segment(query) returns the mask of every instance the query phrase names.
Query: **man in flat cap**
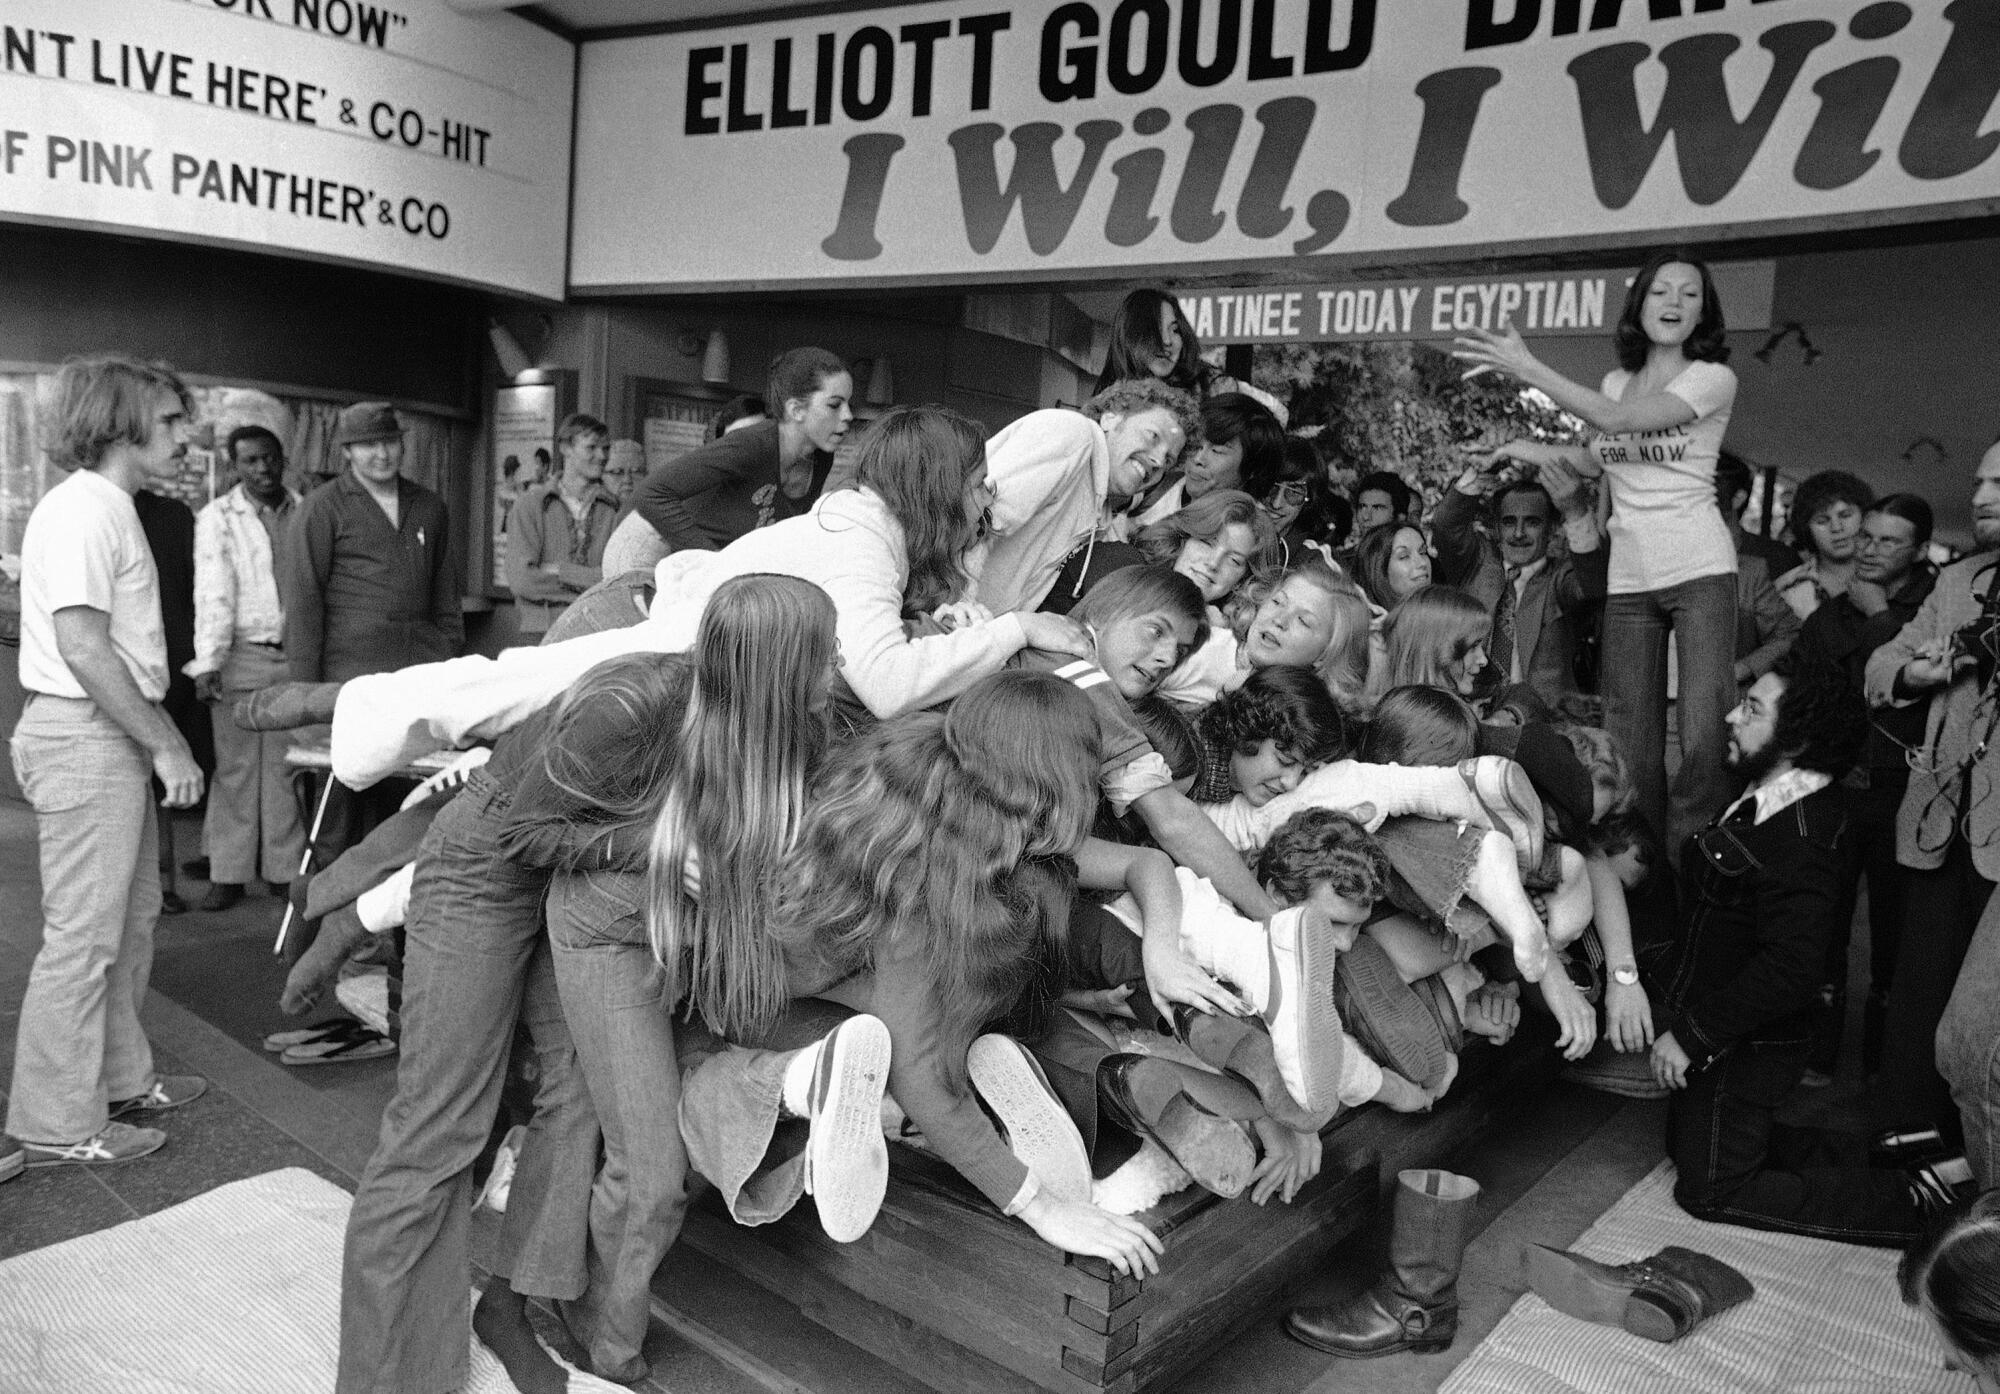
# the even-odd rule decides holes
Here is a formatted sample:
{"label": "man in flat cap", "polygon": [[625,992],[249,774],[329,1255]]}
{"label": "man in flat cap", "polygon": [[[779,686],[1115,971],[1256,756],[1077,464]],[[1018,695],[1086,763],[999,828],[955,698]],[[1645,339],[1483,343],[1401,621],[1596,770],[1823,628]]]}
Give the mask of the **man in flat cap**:
{"label": "man in flat cap", "polygon": [[463,639],[457,578],[451,565],[448,510],[440,495],[401,476],[403,444],[401,424],[389,403],[361,402],[343,410],[333,442],[343,453],[345,470],[303,501],[293,522],[287,567],[286,648],[293,681],[331,682],[455,656]]}
{"label": "man in flat cap", "polygon": [[[463,631],[458,579],[452,560],[447,506],[437,493],[400,476],[404,447],[401,423],[388,402],[362,402],[341,411],[334,438],[346,464],[342,472],[299,504],[289,530],[284,565],[285,652],[294,682],[333,682],[452,657],[461,648]],[[323,855],[356,839],[372,821],[337,794],[328,806],[320,847]]]}

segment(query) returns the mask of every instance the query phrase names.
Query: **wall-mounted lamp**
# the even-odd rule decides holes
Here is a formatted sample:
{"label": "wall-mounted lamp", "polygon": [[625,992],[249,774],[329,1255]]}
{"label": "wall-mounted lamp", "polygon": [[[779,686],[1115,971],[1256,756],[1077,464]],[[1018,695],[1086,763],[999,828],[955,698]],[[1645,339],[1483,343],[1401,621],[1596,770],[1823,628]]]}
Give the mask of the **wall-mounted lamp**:
{"label": "wall-mounted lamp", "polygon": [[1788,339],[1796,339],[1801,351],[1804,366],[1811,367],[1823,356],[1823,352],[1813,344],[1804,326],[1799,321],[1787,321],[1769,336],[1763,346],[1752,355],[1765,364],[1771,363],[1777,349]]}
{"label": "wall-mounted lamp", "polygon": [[865,403],[870,406],[887,407],[895,404],[895,388],[891,361],[885,356],[875,358],[868,376],[864,397]]}
{"label": "wall-mounted lamp", "polygon": [[702,382],[724,386],[729,383],[731,367],[729,346],[725,332],[718,328],[706,332],[692,329],[683,329],[676,335],[675,348],[683,358],[700,358],[700,371]]}
{"label": "wall-mounted lamp", "polygon": [[713,329],[708,335],[703,353],[701,373],[703,382],[711,384],[726,385],[730,380],[730,361],[728,341],[722,329]]}
{"label": "wall-mounted lamp", "polygon": [[533,363],[526,351],[508,328],[495,319],[489,319],[489,340],[503,373],[511,379],[531,370]]}

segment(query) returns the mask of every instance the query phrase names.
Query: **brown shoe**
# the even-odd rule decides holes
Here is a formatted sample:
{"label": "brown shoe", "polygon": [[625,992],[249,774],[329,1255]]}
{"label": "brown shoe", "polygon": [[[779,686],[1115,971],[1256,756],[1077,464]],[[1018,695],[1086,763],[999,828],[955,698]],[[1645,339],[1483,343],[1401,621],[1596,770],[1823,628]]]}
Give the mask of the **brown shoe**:
{"label": "brown shoe", "polygon": [[1530,1288],[1552,1307],[1578,1319],[1620,1328],[1655,1342],[1670,1343],[1691,1332],[1704,1321],[1754,1296],[1754,1287],[1742,1273],[1712,1257],[1672,1245],[1648,1259],[1616,1266],[1541,1245],[1530,1245],[1523,1254]]}
{"label": "brown shoe", "polygon": [[225,911],[233,907],[244,898],[245,887],[240,883],[214,882],[198,906],[202,912],[213,913]]}

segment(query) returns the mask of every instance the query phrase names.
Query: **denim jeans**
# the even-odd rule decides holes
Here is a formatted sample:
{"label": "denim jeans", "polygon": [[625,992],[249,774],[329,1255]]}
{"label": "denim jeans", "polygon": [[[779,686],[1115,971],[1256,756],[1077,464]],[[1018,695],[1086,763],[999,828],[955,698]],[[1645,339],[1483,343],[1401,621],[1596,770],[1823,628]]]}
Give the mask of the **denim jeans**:
{"label": "denim jeans", "polygon": [[[540,920],[546,873],[519,868],[502,855],[496,840],[509,808],[506,794],[481,770],[436,819],[419,853],[406,933],[401,1052],[395,1093],[351,1209],[343,1255],[338,1394],[449,1394],[463,1386],[468,1366],[471,1168],[493,1129],[517,1018],[546,1033],[560,1028],[561,1015]],[[543,1196],[588,1195],[590,1171],[569,1178],[524,1156],[502,1231],[503,1265],[543,1275],[569,1267],[574,1294],[582,1288],[582,1221],[544,1213]],[[540,1050],[543,1071],[560,1064],[567,1040]],[[567,1225],[574,1257],[559,1255]]]}
{"label": "denim jeans", "polygon": [[[646,876],[624,872],[555,876],[546,906],[556,979],[595,1119],[587,1140],[594,1151],[601,1130],[604,1157],[588,1195],[588,1289],[576,1336],[587,1344],[595,1370],[612,1378],[634,1370],[649,1326],[651,1278],[678,1237],[686,1210],[688,1165],[678,1119],[680,1081],[668,980],[648,943]],[[527,1293],[517,1272],[514,1288]]]}
{"label": "denim jeans", "polygon": [[1920,1232],[1921,1215],[1902,1173],[1868,1168],[1864,1142],[1855,1138],[1846,1153],[1827,1135],[1777,1126],[1774,1112],[1800,1081],[1810,1048],[1804,1038],[1780,1043],[1739,1042],[1702,1070],[1690,1072],[1688,1086],[1673,1096],[1669,1111],[1668,1150],[1677,1168],[1676,1199],[1695,1218],[1875,1246],[1900,1247]]}
{"label": "denim jeans", "polygon": [[36,814],[43,920],[42,939],[21,1004],[6,1131],[26,1141],[69,1144],[92,1137],[107,1125],[109,1102],[144,1094],[154,1082],[153,1055],[137,1014],[147,992],[161,895],[150,757],[91,701],[33,694],[14,733],[11,748],[16,776]]}
{"label": "denim jeans", "polygon": [[1951,1091],[1963,1129],[1966,1155],[1981,1191],[2000,1184],[2000,898],[1989,897],[1936,1034],[1936,1062]]}
{"label": "denim jeans", "polygon": [[680,1025],[675,1038],[683,1065],[679,1120],[690,1166],[716,1187],[734,1220],[748,1227],[771,1223],[786,1214],[804,1194],[807,1122],[782,1116],[783,1075],[792,1053],[813,1044],[853,1012],[819,1000],[794,1001],[771,1033],[753,1047],[726,1043],[697,1022]]}
{"label": "denim jeans", "polygon": [[[1664,837],[1667,848],[1679,849],[1685,838],[1705,826],[1727,803],[1731,785],[1724,767],[1727,715],[1737,701],[1734,668],[1737,587],[1732,573],[1698,578],[1656,591],[1609,596],[1604,615],[1602,682],[1608,724],[1633,772],[1641,812]],[[1669,791],[1665,770],[1668,635],[1673,635],[1678,657],[1678,706],[1681,761]]]}

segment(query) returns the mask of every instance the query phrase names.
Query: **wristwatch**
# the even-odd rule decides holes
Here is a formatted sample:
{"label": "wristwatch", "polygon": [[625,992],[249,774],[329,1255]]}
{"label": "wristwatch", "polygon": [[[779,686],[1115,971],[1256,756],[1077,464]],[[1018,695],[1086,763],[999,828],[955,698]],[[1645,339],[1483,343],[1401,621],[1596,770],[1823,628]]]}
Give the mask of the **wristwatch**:
{"label": "wristwatch", "polygon": [[1614,983],[1624,986],[1638,985],[1640,979],[1638,971],[1635,966],[1620,966],[1611,970],[1611,978]]}

